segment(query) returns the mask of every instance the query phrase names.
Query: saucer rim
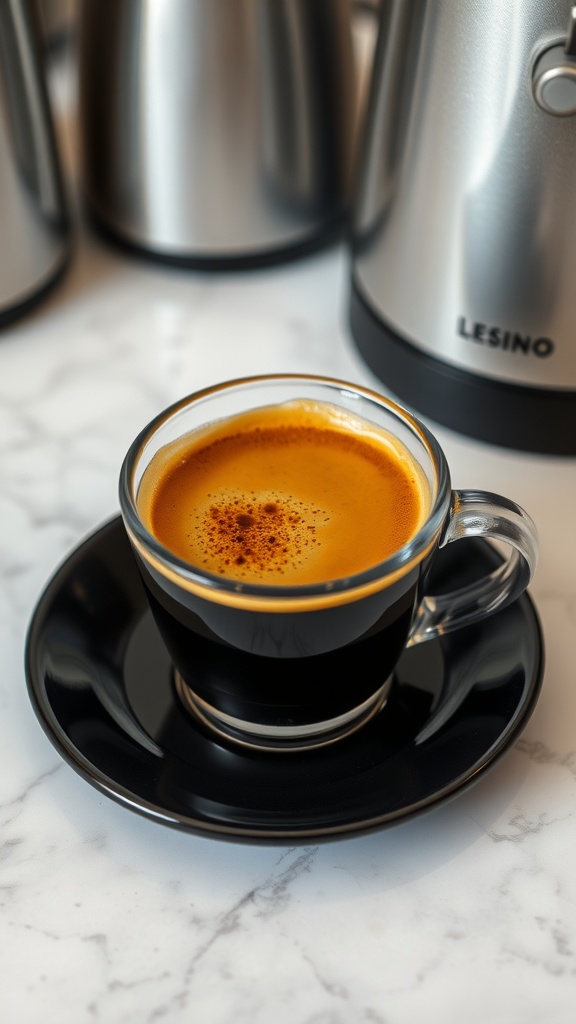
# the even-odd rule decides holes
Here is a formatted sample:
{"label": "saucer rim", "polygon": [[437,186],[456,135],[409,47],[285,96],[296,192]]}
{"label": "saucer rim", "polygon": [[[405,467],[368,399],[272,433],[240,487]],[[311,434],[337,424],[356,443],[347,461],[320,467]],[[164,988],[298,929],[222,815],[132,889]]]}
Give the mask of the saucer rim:
{"label": "saucer rim", "polygon": [[63,760],[85,781],[114,802],[154,822],[201,837],[256,844],[276,845],[318,843],[347,839],[380,831],[411,820],[444,805],[467,791],[498,763],[522,733],[534,710],[541,692],[545,666],[545,649],[541,622],[535,604],[527,590],[514,603],[523,607],[523,613],[534,639],[534,661],[521,698],[502,732],[473,765],[430,794],[401,808],[349,823],[310,827],[242,826],[230,823],[221,824],[175,812],[150,801],[118,783],[85,756],[69,739],[52,707],[46,691],[45,677],[37,678],[34,662],[42,620],[73,560],[79,559],[87,548],[104,540],[104,534],[123,528],[121,515],[115,515],[84,536],[60,562],[42,590],[31,615],[25,640],[25,670],[28,695],[37,718],[45,734]]}

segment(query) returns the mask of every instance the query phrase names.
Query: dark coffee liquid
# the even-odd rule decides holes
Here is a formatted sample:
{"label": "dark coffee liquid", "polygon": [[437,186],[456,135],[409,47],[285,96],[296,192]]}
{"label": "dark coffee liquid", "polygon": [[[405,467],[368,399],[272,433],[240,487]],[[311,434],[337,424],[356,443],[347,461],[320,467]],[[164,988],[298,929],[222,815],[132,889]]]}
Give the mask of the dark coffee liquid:
{"label": "dark coffee liquid", "polygon": [[[162,636],[183,679],[200,698],[228,715],[269,726],[309,724],[336,717],[365,702],[390,675],[406,642],[418,590],[419,569],[381,593],[364,598],[353,605],[301,613],[297,616],[270,617],[263,622],[261,613],[246,611],[237,625],[243,644],[251,637],[254,645],[252,654],[226,643],[201,619],[202,609],[198,604],[198,614],[184,608],[161,589],[142,565],[152,610]],[[230,609],[217,605],[211,621],[216,630],[228,632]],[[305,646],[308,635],[324,646],[326,654],[306,655]],[[342,644],[343,636],[350,633],[350,617],[356,634],[354,641]]]}
{"label": "dark coffee liquid", "polygon": [[[374,696],[390,674],[406,642],[424,564],[413,564],[385,581],[377,581],[360,592],[331,585],[376,565],[403,546],[420,529],[429,508],[429,492],[420,467],[394,438],[341,409],[321,403],[299,401],[252,411],[211,425],[160,450],[144,474],[137,499],[142,520],[161,543],[193,568],[238,582],[238,586],[213,590],[148,558],[140,564],[154,615],[181,678],[199,699],[231,718],[270,727],[307,726],[344,716]],[[276,587],[327,583],[296,604]],[[270,597],[264,602],[243,588],[256,584],[268,586]]]}

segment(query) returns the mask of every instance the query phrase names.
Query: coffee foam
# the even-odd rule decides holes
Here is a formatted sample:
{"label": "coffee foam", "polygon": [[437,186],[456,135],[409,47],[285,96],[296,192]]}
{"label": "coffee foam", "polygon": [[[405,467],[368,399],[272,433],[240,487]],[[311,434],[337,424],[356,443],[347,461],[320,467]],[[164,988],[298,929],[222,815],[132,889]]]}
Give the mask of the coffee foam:
{"label": "coffee foam", "polygon": [[224,575],[232,573],[239,578],[258,575],[263,579],[302,572],[319,553],[331,518],[328,510],[278,491],[245,492],[236,488],[222,488],[219,492],[210,493],[192,514],[191,522],[195,537],[195,547],[202,565],[207,568],[219,566],[218,571]]}
{"label": "coffee foam", "polygon": [[276,585],[297,585],[343,578],[378,564],[405,544],[424,521],[428,506],[428,492],[421,469],[402,445],[385,432],[333,405],[301,401],[255,410],[211,424],[165,447],[154,457],[143,478],[138,497],[139,510],[148,528],[166,548],[193,566],[235,580]]}

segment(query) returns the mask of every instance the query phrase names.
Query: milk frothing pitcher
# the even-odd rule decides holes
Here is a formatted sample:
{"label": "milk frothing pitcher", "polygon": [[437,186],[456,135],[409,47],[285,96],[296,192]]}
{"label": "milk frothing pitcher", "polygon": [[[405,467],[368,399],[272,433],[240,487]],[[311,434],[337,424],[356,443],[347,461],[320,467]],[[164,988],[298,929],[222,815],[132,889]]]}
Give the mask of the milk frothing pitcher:
{"label": "milk frothing pitcher", "polygon": [[299,253],[331,236],[341,226],[349,198],[354,87],[349,0],[114,0],[83,0],[79,28],[80,108],[83,189],[90,213],[98,225],[121,242],[161,259],[208,267],[265,263]]}
{"label": "milk frothing pitcher", "polygon": [[69,255],[70,225],[43,63],[43,43],[36,5],[30,0],[3,0],[0,4],[0,325],[26,311],[53,285],[65,267]]}
{"label": "milk frothing pitcher", "polygon": [[354,210],[351,327],[361,352],[383,382],[406,402],[441,423],[483,440],[544,453],[576,454],[576,7],[563,0],[382,0],[378,39]]}

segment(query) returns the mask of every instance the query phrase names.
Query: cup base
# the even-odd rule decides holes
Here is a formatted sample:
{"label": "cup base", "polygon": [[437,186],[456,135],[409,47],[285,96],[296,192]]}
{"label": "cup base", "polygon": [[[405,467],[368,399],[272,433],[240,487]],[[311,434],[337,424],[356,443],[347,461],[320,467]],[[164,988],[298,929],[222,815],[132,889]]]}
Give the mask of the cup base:
{"label": "cup base", "polygon": [[296,752],[329,745],[357,731],[385,706],[392,682],[392,675],[362,704],[339,716],[326,720],[303,725],[268,725],[241,720],[218,710],[198,696],[175,669],[174,678],[176,692],[185,709],[204,725],[224,739],[243,746],[267,751]]}

